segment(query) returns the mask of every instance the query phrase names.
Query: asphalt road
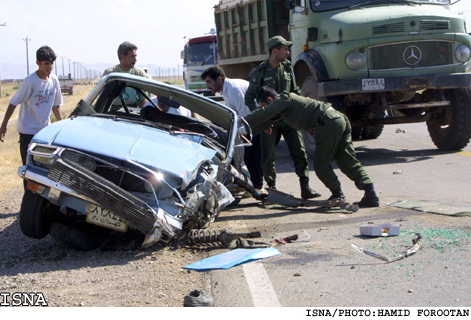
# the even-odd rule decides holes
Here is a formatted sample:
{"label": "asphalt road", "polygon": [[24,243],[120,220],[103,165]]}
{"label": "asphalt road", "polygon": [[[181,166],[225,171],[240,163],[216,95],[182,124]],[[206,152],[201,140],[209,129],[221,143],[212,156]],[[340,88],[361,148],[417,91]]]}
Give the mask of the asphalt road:
{"label": "asphalt road", "polygon": [[[358,156],[373,180],[381,201],[381,208],[362,209],[352,214],[340,209],[286,208],[274,205],[263,205],[252,199],[243,199],[240,204],[223,212],[212,226],[244,232],[257,230],[263,237],[255,240],[267,242],[296,234],[299,241],[274,247],[282,254],[273,257],[239,265],[228,269],[208,272],[211,284],[211,294],[215,300],[215,306],[255,307],[433,307],[440,306],[459,307],[471,305],[471,278],[466,274],[470,267],[471,217],[459,217],[394,207],[387,204],[399,201],[436,201],[451,210],[460,204],[471,209],[469,182],[471,174],[471,146],[460,152],[440,152],[433,144],[428,135],[425,124],[389,125],[378,139],[355,141],[355,146]],[[299,183],[292,166],[285,144],[282,140],[277,148],[277,186],[279,190],[299,196]],[[396,262],[389,263],[353,250],[351,243],[391,258],[397,256],[413,245],[412,241],[416,236],[415,232],[419,232],[423,238],[416,254]],[[400,235],[393,237],[365,237],[360,234],[360,226],[369,223],[391,223],[400,227]],[[353,183],[336,169],[348,201],[359,201],[363,192],[356,189]],[[311,187],[327,198],[331,195],[317,178],[311,168]],[[228,249],[211,250],[210,256],[225,253]]]}

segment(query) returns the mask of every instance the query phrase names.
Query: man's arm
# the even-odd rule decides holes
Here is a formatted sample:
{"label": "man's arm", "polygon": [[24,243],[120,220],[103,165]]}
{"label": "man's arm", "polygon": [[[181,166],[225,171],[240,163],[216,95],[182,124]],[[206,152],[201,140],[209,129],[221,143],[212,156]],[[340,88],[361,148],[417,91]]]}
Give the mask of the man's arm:
{"label": "man's arm", "polygon": [[16,107],[17,106],[13,105],[10,103],[5,113],[4,120],[3,118],[2,124],[0,128],[0,141],[3,142],[7,131],[7,127],[9,120],[11,117]]}
{"label": "man's arm", "polygon": [[59,121],[63,119],[60,111],[60,106],[53,106],[52,111],[57,121]]}

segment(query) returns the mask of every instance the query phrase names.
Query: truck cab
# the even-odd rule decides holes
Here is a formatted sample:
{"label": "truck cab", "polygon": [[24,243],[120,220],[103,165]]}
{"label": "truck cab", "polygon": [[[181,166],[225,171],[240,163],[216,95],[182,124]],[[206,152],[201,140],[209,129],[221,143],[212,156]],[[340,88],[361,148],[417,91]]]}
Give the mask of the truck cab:
{"label": "truck cab", "polygon": [[[471,87],[470,59],[471,37],[467,31],[463,19],[453,12],[449,0],[301,0],[275,1],[254,0],[225,6],[223,0],[216,9],[216,22],[221,57],[219,63],[227,70],[238,70],[235,57],[224,59],[229,52],[223,45],[229,41],[240,44],[233,52],[243,48],[245,43],[266,41],[277,33],[293,42],[291,49],[291,58],[297,83],[301,88],[303,95],[332,103],[334,107],[347,115],[353,126],[352,137],[366,139],[377,138],[382,132],[383,126],[389,124],[425,122],[434,144],[442,150],[460,150],[468,144],[471,136]],[[257,55],[269,56],[262,44],[256,44],[256,49],[260,46],[260,52],[252,54],[240,51],[239,63],[244,62],[258,63],[262,61]],[[256,25],[248,23],[256,14],[258,18],[266,19],[266,29],[260,20]],[[227,28],[231,23],[238,28],[231,28],[231,40]],[[254,34],[264,36],[255,40]],[[234,19],[233,11],[239,12]],[[231,20],[226,24],[224,19]]]}

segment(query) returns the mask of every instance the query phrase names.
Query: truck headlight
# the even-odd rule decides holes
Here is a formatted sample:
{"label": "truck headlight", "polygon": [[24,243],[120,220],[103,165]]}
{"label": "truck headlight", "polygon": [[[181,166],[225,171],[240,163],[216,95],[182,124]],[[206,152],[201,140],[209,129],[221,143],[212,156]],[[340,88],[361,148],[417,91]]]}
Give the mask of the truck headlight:
{"label": "truck headlight", "polygon": [[366,62],[366,58],[365,55],[359,52],[354,52],[350,54],[349,54],[346,59],[346,65],[351,69],[356,70],[360,69],[364,66]]}
{"label": "truck headlight", "polygon": [[468,46],[464,45],[460,45],[456,50],[455,55],[457,60],[462,63],[467,61],[470,57],[470,49]]}

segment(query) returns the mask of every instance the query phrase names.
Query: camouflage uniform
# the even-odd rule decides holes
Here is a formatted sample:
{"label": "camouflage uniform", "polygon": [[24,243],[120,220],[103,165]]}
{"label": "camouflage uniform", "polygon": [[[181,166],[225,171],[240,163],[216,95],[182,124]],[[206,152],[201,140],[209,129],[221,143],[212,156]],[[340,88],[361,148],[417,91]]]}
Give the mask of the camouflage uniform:
{"label": "camouflage uniform", "polygon": [[305,130],[313,132],[316,143],[316,148],[314,158],[314,166],[316,174],[326,187],[333,191],[340,188],[340,182],[333,169],[331,164],[335,160],[341,171],[354,182],[357,188],[361,190],[372,183],[366,171],[356,157],[351,136],[351,127],[350,123],[344,114],[337,111],[329,104],[290,93],[285,93],[265,107],[260,108],[245,117],[252,129],[254,134],[261,132],[273,122],[281,118],[290,126],[298,130]]}
{"label": "camouflage uniform", "polygon": [[[261,142],[262,148],[261,157],[263,175],[268,184],[276,180],[275,159],[275,143],[279,130],[283,136],[294,163],[295,171],[300,178],[309,176],[309,172],[307,156],[305,149],[303,137],[301,132],[290,127],[281,119],[274,124],[272,134],[261,133]],[[251,111],[256,109],[255,99],[258,92],[263,86],[268,86],[274,88],[278,93],[287,92],[294,92],[299,94],[300,90],[295,81],[293,70],[291,64],[288,60],[283,61],[278,68],[273,69],[270,65],[269,60],[263,62],[249,74],[249,85],[245,97],[245,103]]]}

